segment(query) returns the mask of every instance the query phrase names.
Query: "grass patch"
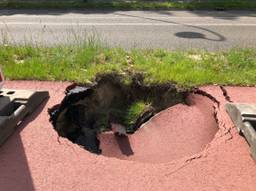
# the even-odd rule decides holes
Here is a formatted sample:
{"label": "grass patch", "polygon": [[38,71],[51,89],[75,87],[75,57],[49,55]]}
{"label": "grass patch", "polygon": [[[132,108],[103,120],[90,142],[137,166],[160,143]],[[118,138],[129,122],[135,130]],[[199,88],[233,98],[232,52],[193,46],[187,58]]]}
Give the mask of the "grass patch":
{"label": "grass patch", "polygon": [[212,52],[196,50],[194,51],[177,51],[155,50],[138,50],[134,49],[129,51],[119,48],[105,48],[97,45],[87,44],[82,45],[48,47],[42,47],[26,45],[22,46],[0,45],[0,61],[6,78],[10,80],[46,80],[75,81],[81,83],[91,82],[98,73],[106,73],[114,71],[120,74],[128,76],[132,73],[140,72],[144,73],[146,82],[152,84],[161,82],[174,81],[183,86],[193,86],[210,84],[237,85],[256,85],[256,49],[233,49],[228,51]]}
{"label": "grass patch", "polygon": [[175,2],[165,1],[146,1],[140,0],[128,1],[124,1],[114,0],[110,2],[87,2],[71,0],[69,1],[44,1],[46,0],[38,1],[32,1],[10,0],[5,0],[0,2],[0,9],[13,9],[11,8],[19,9],[41,9],[39,8],[46,9],[75,9],[79,8],[90,9],[99,9],[103,10],[107,9],[114,10],[153,10],[184,9],[251,9],[256,9],[256,2],[253,0],[206,0],[204,1],[196,0],[188,2],[186,1],[179,1]]}
{"label": "grass patch", "polygon": [[127,132],[133,132],[133,126],[136,122],[136,121],[138,118],[145,110],[148,106],[148,104],[142,101],[137,101],[139,102],[136,102],[129,106],[129,107],[125,116],[124,117],[124,124],[126,128]]}

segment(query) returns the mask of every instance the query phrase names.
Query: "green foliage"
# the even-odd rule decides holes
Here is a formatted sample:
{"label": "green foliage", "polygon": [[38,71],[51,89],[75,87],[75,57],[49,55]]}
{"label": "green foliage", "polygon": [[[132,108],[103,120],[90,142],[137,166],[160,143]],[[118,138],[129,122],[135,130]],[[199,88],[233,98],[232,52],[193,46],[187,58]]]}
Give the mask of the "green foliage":
{"label": "green foliage", "polygon": [[22,46],[14,46],[4,45],[0,46],[0,61],[6,78],[12,80],[42,80],[75,81],[80,83],[84,83],[92,81],[98,73],[116,72],[126,76],[128,80],[131,73],[138,72],[144,73],[146,83],[150,84],[170,81],[174,81],[183,86],[193,86],[210,84],[245,85],[256,85],[256,49],[234,49],[222,52],[210,52],[198,50],[190,51],[145,50],[135,50],[128,51],[118,48],[105,48],[98,45],[86,44],[81,45],[48,47],[43,47],[26,45]]}
{"label": "green foliage", "polygon": [[130,131],[133,132],[133,126],[138,118],[143,112],[147,108],[148,104],[146,104],[146,103],[142,101],[137,101],[139,102],[135,102],[130,105],[124,117],[124,124],[126,127],[128,133]]}
{"label": "green foliage", "polygon": [[51,1],[43,0],[37,1],[33,0],[29,1],[13,0],[2,0],[0,3],[0,8],[5,9],[15,8],[16,9],[38,9],[42,8],[47,9],[59,9],[80,8],[95,9],[99,9],[128,10],[161,10],[165,9],[166,10],[175,8],[178,9],[214,9],[218,8],[227,9],[256,9],[256,2],[253,0],[205,0],[183,1],[173,1],[175,2],[167,1],[149,1],[143,0],[125,1],[115,0],[108,2],[96,2],[76,1],[72,0],[68,1],[67,0],[63,1]]}

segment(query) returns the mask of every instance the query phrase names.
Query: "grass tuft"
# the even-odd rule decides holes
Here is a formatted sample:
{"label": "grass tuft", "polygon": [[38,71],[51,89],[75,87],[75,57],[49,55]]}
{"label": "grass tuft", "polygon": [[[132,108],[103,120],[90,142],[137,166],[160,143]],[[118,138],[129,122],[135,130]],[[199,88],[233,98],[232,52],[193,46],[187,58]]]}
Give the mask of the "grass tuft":
{"label": "grass tuft", "polygon": [[135,102],[131,105],[130,106],[127,111],[126,115],[124,117],[124,125],[126,126],[127,132],[133,132],[133,126],[136,122],[136,121],[139,117],[145,110],[148,106],[148,104],[146,104],[146,103],[142,101],[137,101],[139,102]]}

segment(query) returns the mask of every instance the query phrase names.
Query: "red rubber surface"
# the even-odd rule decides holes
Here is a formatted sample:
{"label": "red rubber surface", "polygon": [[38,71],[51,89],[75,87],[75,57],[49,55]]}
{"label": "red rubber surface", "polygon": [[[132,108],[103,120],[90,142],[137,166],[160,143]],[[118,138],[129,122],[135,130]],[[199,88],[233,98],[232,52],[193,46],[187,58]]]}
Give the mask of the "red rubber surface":
{"label": "red rubber surface", "polygon": [[[216,109],[219,129],[211,142],[205,146],[202,146],[212,139],[214,132],[208,133],[207,130],[210,126],[205,128],[207,139],[202,139],[200,143],[195,142],[190,144],[191,148],[181,153],[169,155],[170,158],[159,163],[153,163],[143,162],[143,160],[133,161],[122,160],[103,156],[97,156],[90,153],[62,138],[58,138],[57,134],[48,121],[47,109],[57,103],[61,101],[64,95],[64,90],[68,83],[34,82],[7,82],[5,87],[12,88],[46,89],[50,91],[51,98],[45,106],[40,108],[34,115],[29,117],[14,134],[0,149],[0,190],[6,191],[31,190],[49,191],[92,190],[144,190],[187,190],[191,191],[206,190],[235,190],[254,191],[256,187],[256,164],[251,158],[249,154],[249,147],[243,138],[239,136],[224,109],[225,100],[219,87],[213,86],[201,88],[211,94],[221,103],[219,108]],[[232,87],[226,88],[230,97],[234,101],[256,103],[256,88],[237,88]],[[170,122],[175,123],[173,119],[168,117],[174,116],[178,117],[187,115],[181,112],[177,115],[172,108],[161,114],[146,124],[144,128],[154,128],[152,122],[156,122],[164,129]],[[191,114],[191,126],[195,125],[196,118],[198,118],[198,123],[206,124],[205,118],[199,119],[200,115],[195,115],[199,109],[185,108],[186,112]],[[172,124],[172,127],[187,124],[186,120],[181,121],[177,124]],[[138,141],[144,137],[142,132],[137,135]],[[185,135],[189,137],[181,137],[185,140],[191,139],[194,135]],[[154,162],[157,157],[151,155],[153,153],[146,153],[155,160],[150,162]],[[182,147],[177,144],[176,140],[171,143]],[[185,106],[179,105],[175,107],[182,108]],[[164,139],[159,142],[167,143]],[[145,133],[146,137],[150,135]],[[164,132],[162,135],[166,136]]]}
{"label": "red rubber surface", "polygon": [[168,109],[160,113],[156,116],[132,135],[120,137],[113,134],[106,134],[100,135],[101,148],[104,156],[114,157],[122,159],[144,162],[156,163],[169,162],[175,159],[195,154],[202,150],[213,138],[218,129],[214,115],[213,102],[204,96],[194,95],[187,98],[191,101],[191,106],[179,104]]}

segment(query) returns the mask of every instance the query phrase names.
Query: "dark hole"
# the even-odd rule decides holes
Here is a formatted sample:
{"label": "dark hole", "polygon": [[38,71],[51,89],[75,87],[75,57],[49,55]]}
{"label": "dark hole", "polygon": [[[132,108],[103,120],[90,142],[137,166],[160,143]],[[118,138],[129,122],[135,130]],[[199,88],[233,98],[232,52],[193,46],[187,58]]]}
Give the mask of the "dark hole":
{"label": "dark hole", "polygon": [[[117,74],[114,73],[97,76],[94,85],[77,86],[73,85],[66,88],[66,95],[62,102],[58,105],[49,110],[50,120],[58,134],[83,147],[87,150],[93,153],[100,154],[101,152],[99,145],[98,135],[105,132],[120,133],[115,138],[120,150],[124,155],[128,156],[133,154],[133,152],[126,134],[132,134],[139,129],[141,125],[150,119],[156,113],[171,106],[181,103],[186,103],[186,98],[189,92],[188,90],[182,88],[178,88],[175,84],[170,82],[161,84],[155,84],[149,85],[144,83],[144,77],[140,74],[131,75],[130,83],[127,84],[127,79]],[[112,125],[113,123],[121,125],[116,130]]]}

